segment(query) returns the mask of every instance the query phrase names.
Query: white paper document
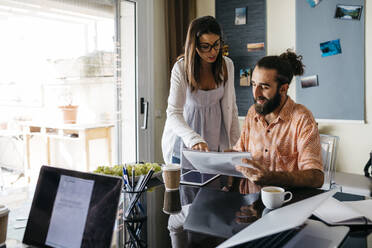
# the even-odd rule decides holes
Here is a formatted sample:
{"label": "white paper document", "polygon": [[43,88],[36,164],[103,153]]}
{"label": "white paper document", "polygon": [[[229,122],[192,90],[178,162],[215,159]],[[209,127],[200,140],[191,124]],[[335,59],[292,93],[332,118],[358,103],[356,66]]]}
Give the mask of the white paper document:
{"label": "white paper document", "polygon": [[351,201],[345,202],[341,202],[336,199],[331,197],[314,211],[314,215],[325,222],[331,225],[366,225],[364,224],[372,225],[372,200]]}
{"label": "white paper document", "polygon": [[219,174],[224,175],[240,177],[244,177],[240,172],[235,169],[235,165],[239,165],[247,167],[253,167],[250,165],[242,162],[242,159],[246,158],[250,159],[252,158],[251,153],[247,152],[204,152],[193,150],[184,150],[183,153],[184,157],[199,171],[203,173]]}
{"label": "white paper document", "polygon": [[62,175],[59,184],[56,197],[54,204],[47,236],[46,241],[46,245],[61,248],[63,247],[70,248],[80,247],[82,242],[85,226],[87,216],[92,193],[94,184],[94,180],[88,180]]}
{"label": "white paper document", "polygon": [[265,237],[298,227],[304,224],[305,221],[310,217],[314,210],[335,193],[335,190],[331,190],[314,196],[301,201],[296,202],[271,211],[264,215],[259,219],[252,223],[241,231],[237,233],[221,244],[216,248],[227,248],[232,247]]}

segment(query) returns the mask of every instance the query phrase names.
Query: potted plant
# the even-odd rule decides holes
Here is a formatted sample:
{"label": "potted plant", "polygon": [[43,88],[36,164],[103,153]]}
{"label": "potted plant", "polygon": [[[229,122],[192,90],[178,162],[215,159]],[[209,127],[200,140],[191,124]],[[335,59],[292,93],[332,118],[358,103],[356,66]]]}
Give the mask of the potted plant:
{"label": "potted plant", "polygon": [[62,93],[60,99],[61,99],[61,103],[59,107],[57,107],[61,110],[64,123],[67,124],[75,124],[76,122],[77,117],[78,105],[73,105],[73,95],[71,89],[67,89],[66,87]]}

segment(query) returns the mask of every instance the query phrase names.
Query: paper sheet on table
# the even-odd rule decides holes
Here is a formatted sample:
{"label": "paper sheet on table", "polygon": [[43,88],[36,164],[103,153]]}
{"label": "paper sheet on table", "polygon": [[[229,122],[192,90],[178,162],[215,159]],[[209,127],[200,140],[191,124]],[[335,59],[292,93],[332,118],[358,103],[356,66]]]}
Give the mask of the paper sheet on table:
{"label": "paper sheet on table", "polygon": [[204,152],[192,150],[184,150],[183,153],[184,157],[199,171],[203,173],[219,174],[244,178],[244,176],[238,171],[235,168],[236,165],[239,165],[252,168],[252,166],[248,164],[242,162],[242,159],[245,158],[251,159],[251,152]]}
{"label": "paper sheet on table", "polygon": [[327,223],[331,225],[362,225],[367,224],[372,225],[372,213],[371,215],[372,200],[350,201],[341,202],[334,198],[330,198],[326,201],[315,210],[313,214],[320,219]]}

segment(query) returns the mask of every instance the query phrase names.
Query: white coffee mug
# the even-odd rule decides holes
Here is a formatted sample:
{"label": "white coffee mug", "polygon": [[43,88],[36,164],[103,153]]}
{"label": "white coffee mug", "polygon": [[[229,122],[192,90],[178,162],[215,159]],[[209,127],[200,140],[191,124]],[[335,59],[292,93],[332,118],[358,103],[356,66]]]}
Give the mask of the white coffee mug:
{"label": "white coffee mug", "polygon": [[[279,208],[280,207],[285,203],[291,200],[292,198],[292,193],[288,191],[285,191],[283,188],[274,186],[270,186],[266,187],[261,188],[261,196],[263,203],[264,204],[266,208],[271,209]],[[288,199],[284,199],[286,195],[290,195]]]}

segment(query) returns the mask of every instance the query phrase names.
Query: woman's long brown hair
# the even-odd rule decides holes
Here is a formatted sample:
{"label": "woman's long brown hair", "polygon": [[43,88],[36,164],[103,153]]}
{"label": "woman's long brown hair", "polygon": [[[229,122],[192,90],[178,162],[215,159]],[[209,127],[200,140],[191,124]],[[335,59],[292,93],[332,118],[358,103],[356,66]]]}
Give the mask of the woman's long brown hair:
{"label": "woman's long brown hair", "polygon": [[[217,22],[215,18],[211,16],[205,16],[193,20],[190,24],[188,29],[185,47],[185,53],[178,58],[184,57],[185,63],[185,67],[187,82],[190,87],[192,92],[199,89],[200,77],[201,59],[196,50],[198,45],[199,39],[203,34],[214,34],[218,35],[222,40],[222,32],[220,26]],[[218,86],[226,82],[228,78],[226,65],[222,55],[222,50],[220,50],[215,61],[212,66],[212,72],[214,76],[215,81]]]}

